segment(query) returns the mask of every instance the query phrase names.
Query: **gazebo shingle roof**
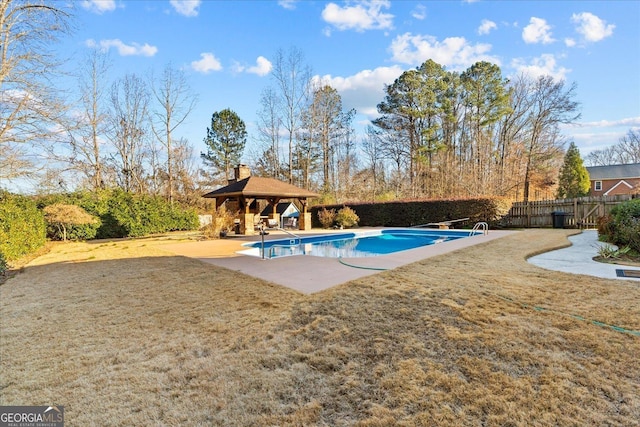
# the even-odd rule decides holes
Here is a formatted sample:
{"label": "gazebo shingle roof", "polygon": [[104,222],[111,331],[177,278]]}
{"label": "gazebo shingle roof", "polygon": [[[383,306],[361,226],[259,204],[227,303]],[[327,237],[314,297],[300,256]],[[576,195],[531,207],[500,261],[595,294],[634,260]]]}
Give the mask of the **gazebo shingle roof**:
{"label": "gazebo shingle roof", "polygon": [[232,183],[226,186],[210,192],[202,196],[206,198],[227,197],[245,197],[249,198],[256,197],[303,198],[308,198],[319,197],[319,194],[295,186],[272,178],[250,176],[246,178]]}

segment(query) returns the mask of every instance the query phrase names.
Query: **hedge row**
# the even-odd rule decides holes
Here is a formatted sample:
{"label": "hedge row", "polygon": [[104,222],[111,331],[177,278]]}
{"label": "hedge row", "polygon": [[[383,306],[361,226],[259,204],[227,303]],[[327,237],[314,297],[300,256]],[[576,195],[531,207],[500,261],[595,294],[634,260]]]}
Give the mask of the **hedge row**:
{"label": "hedge row", "polygon": [[146,235],[181,230],[190,230],[197,229],[199,225],[198,217],[195,209],[185,208],[178,205],[170,205],[163,197],[127,193],[119,189],[94,192],[79,192],[68,194],[50,195],[39,198],[38,203],[41,208],[55,203],[74,204],[81,207],[88,213],[99,218],[98,223],[78,226],[69,226],[68,235],[82,239],[103,238],[138,237]]}
{"label": "hedge row", "polygon": [[496,198],[475,198],[473,199],[448,200],[404,201],[394,201],[378,203],[351,203],[336,205],[326,205],[314,206],[309,209],[312,214],[312,226],[317,227],[322,227],[317,214],[324,208],[338,210],[345,206],[352,208],[359,218],[359,226],[373,226],[406,227],[453,220],[468,218],[470,223],[481,222],[494,223],[507,214],[511,206],[511,202],[506,199]]}
{"label": "hedge row", "polygon": [[45,222],[43,214],[32,200],[26,197],[12,194],[4,191],[0,191],[0,258],[9,261],[14,260],[36,250],[45,244]]}

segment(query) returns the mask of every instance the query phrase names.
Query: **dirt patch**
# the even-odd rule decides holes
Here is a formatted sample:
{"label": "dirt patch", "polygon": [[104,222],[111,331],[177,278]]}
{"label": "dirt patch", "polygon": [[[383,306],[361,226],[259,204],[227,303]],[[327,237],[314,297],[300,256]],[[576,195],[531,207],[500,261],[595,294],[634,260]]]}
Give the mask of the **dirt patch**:
{"label": "dirt patch", "polygon": [[162,248],[168,242],[150,239],[60,245],[25,266],[23,272],[0,286],[0,405],[64,404],[68,426],[95,425],[94,414],[100,414],[100,425],[288,425],[295,426],[506,425],[635,425],[640,417],[640,336],[640,285],[633,283],[542,270],[526,262],[526,256],[567,245],[566,230],[530,230],[364,278],[309,296],[226,269],[172,254]]}
{"label": "dirt patch", "polygon": [[608,258],[597,256],[593,258],[593,260],[599,262],[608,264],[612,264],[628,266],[640,267],[640,258],[636,257],[626,256],[621,256],[617,258]]}

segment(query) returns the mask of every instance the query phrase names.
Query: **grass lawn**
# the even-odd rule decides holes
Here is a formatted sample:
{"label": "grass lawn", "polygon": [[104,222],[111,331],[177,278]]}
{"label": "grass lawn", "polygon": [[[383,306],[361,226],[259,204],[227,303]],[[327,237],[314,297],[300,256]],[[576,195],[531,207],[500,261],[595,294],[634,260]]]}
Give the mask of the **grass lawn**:
{"label": "grass lawn", "polygon": [[633,426],[640,421],[640,336],[589,322],[593,320],[640,332],[640,282],[611,280],[546,271],[525,262],[528,255],[567,245],[568,230],[529,230],[358,280],[310,296],[162,250],[163,239],[148,239],[57,244],[0,287],[0,405],[64,405],[66,426],[464,426]]}

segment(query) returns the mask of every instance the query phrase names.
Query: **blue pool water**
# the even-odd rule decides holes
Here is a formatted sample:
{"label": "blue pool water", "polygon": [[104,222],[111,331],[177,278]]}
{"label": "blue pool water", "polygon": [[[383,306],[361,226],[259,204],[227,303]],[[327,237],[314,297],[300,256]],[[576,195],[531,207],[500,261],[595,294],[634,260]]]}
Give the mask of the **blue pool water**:
{"label": "blue pool water", "polygon": [[[461,230],[407,229],[384,229],[382,230],[328,235],[297,238],[290,236],[286,238],[264,242],[264,258],[272,258],[295,255],[306,255],[337,258],[349,258],[379,256],[467,237],[480,233]],[[262,242],[244,244],[250,248],[240,252],[247,255],[262,256]]]}

